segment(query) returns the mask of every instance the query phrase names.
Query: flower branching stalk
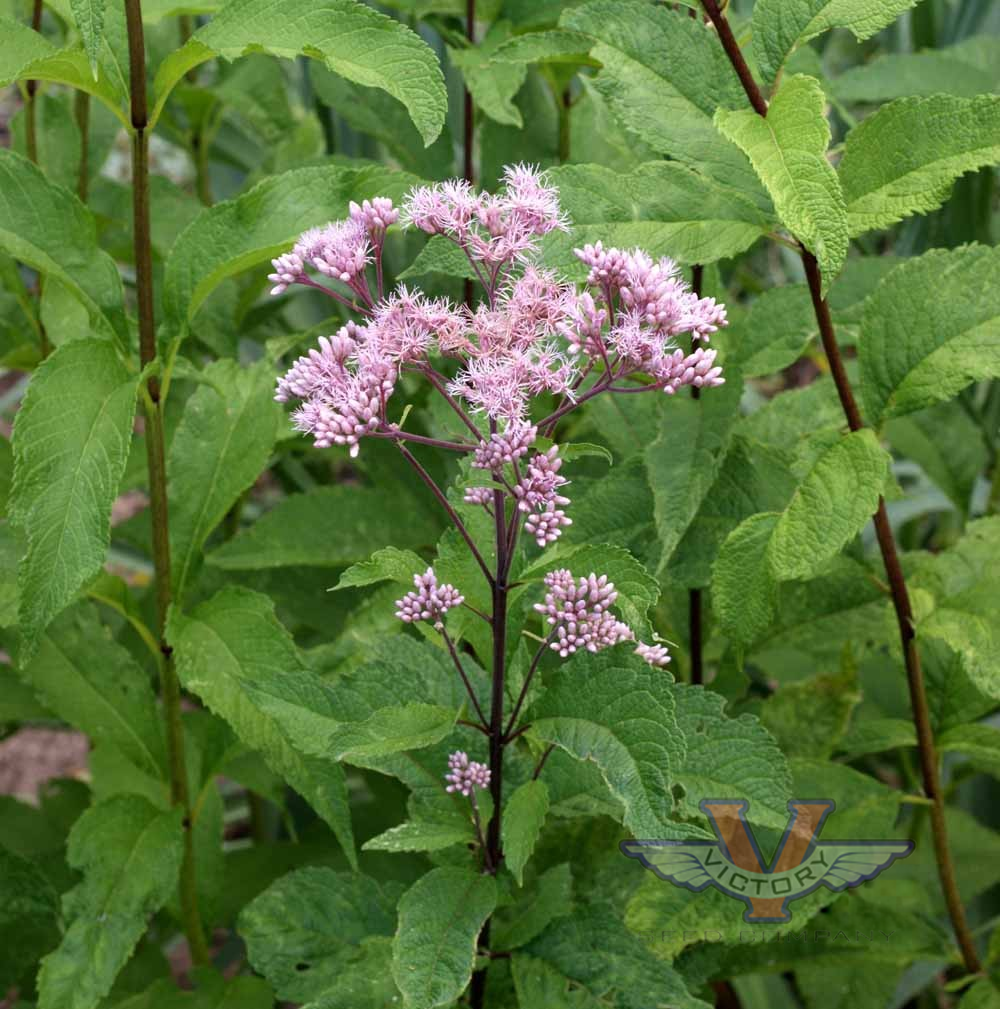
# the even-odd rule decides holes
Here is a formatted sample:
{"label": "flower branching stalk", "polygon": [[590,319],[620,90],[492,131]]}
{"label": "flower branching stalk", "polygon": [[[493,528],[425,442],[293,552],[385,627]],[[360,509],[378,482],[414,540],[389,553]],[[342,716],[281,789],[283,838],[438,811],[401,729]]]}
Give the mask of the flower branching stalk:
{"label": "flower branching stalk", "polygon": [[[612,612],[619,593],[605,575],[555,570],[544,575],[545,597],[534,606],[545,629],[512,705],[507,693],[509,616],[512,584],[527,551],[555,543],[571,523],[559,445],[538,442],[553,437],[560,420],[595,396],[654,391],[672,394],[684,386],[708,388],[724,382],[713,351],[702,345],[727,321],[724,307],[690,290],[673,261],[595,244],[575,251],[590,271],[582,292],[535,264],[540,237],[565,226],[556,191],[536,170],[521,165],[507,168],[500,194],[478,193],[463,179],[412,190],[400,211],[384,197],[351,205],[348,219],[305,232],[291,250],[274,260],[274,295],[296,284],[321,291],[359,315],[300,359],[278,380],[276,400],[300,400],[292,420],[321,447],[342,446],[357,456],[364,438],[388,439],[433,494],[469,550],[490,600],[488,613],[468,604],[464,596],[480,586],[442,584],[432,567],[413,576],[414,589],[397,601],[396,617],[407,623],[427,622],[439,633],[468,697],[467,716],[457,724],[486,736],[486,760],[471,762],[464,749],[451,754],[447,790],[468,797],[470,821],[478,837],[480,870],[493,876],[503,869],[502,826],[505,749],[525,737],[531,687],[545,656],[597,650],[632,641],[638,656],[655,666],[671,661],[663,644],[637,642],[633,630]],[[482,288],[482,299],[474,309],[406,289],[386,290],[381,266],[386,230],[399,223],[448,239],[464,252]],[[404,430],[388,411],[402,374],[425,378],[432,396],[440,396],[458,432],[442,438]],[[479,696],[458,638],[445,625],[463,608],[487,623],[491,632],[489,696]],[[415,453],[429,448],[458,455],[461,490],[450,494],[437,484]],[[480,970],[471,978],[470,1005],[484,1006],[486,973]],[[492,799],[489,820],[483,825],[475,790],[488,788]],[[480,952],[491,956],[489,919],[478,936]],[[551,747],[537,761],[534,776],[541,775]],[[677,345],[689,334],[695,346]]]}
{"label": "flower branching stalk", "polygon": [[[143,389],[156,599],[161,688],[167,739],[172,803],[183,810],[184,850],[180,883],[180,900],[184,930],[195,964],[206,964],[209,959],[208,946],[198,908],[193,835],[193,816],[188,784],[181,713],[181,689],[170,646],[165,640],[165,628],[172,597],[163,411],[158,377],[149,375]],[[144,370],[156,360],[149,192],[149,178],[145,55],[141,0],[125,0],[130,69],[130,100],[132,155],[134,248],[141,365]]]}
{"label": "flower branching stalk", "polygon": [[[939,765],[919,652],[912,606],[884,500],[881,496],[873,519],[877,538],[887,575],[899,631],[916,734],[924,792],[929,800],[932,837],[939,878],[948,911],[966,970],[971,974],[981,973],[982,967],[958,888],[945,817],[945,800],[940,779]],[[821,271],[815,255],[797,242],[807,280],[823,347],[849,428],[854,433],[865,426],[843,363],[828,304],[822,293]],[[726,17],[715,0],[702,0],[703,6],[714,27],[752,107],[762,117],[767,117],[768,105],[745,60]]]}
{"label": "flower branching stalk", "polygon": [[[703,613],[701,587],[689,588],[689,625],[690,683],[698,686],[704,682],[703,661]],[[697,264],[692,267],[692,290],[700,297],[702,293],[704,273],[703,265]],[[700,398],[700,386],[691,386],[691,394],[694,399]],[[698,16],[692,8],[690,12],[692,17]]]}

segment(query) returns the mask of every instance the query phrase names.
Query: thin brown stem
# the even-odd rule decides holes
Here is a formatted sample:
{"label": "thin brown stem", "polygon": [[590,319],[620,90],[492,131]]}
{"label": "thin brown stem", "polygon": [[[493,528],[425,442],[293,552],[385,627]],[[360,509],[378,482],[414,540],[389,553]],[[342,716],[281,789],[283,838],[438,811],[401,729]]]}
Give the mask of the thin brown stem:
{"label": "thin brown stem", "polygon": [[555,744],[549,744],[543,753],[532,773],[532,780],[537,780],[540,776],[545,764],[555,747]]}
{"label": "thin brown stem", "polygon": [[365,436],[398,441],[407,441],[440,449],[465,453],[474,451],[475,446],[464,443],[448,441],[420,435],[400,430],[394,425],[388,425],[385,430],[368,432]]}
{"label": "thin brown stem", "polygon": [[[26,138],[26,152],[29,159],[33,164],[38,165],[37,111],[37,80],[31,79],[26,82],[25,130]],[[39,337],[40,353],[43,360],[51,351],[51,346],[39,309],[37,330]],[[34,0],[32,16],[32,29],[37,32],[41,31],[42,0]],[[40,272],[37,277],[36,291],[40,306],[43,288],[43,279]]]}
{"label": "thin brown stem", "polygon": [[86,202],[88,197],[89,181],[89,131],[90,109],[90,95],[83,91],[77,91],[74,100],[74,114],[76,123],[80,133],[80,158],[77,183],[77,194],[81,202]]}
{"label": "thin brown stem", "polygon": [[505,742],[509,742],[512,737],[511,732],[525,700],[532,680],[542,657],[551,643],[556,633],[555,627],[543,641],[542,641],[533,658],[521,689],[504,732]]}
{"label": "thin brown stem", "polygon": [[453,661],[481,723],[485,726],[487,720],[483,712],[476,694],[469,680],[452,641],[446,630],[442,626],[441,633]]}
{"label": "thin brown stem", "polygon": [[482,440],[482,434],[466,412],[461,406],[447,391],[438,373],[428,365],[420,369],[420,373],[424,375],[434,388],[440,394],[478,441]]}
{"label": "thin brown stem", "polygon": [[[689,639],[690,661],[690,682],[695,685],[704,683],[703,662],[703,632],[702,591],[699,586],[689,589]],[[698,264],[692,267],[692,290],[700,298],[703,290],[704,269],[702,265]],[[691,385],[691,397],[696,400],[700,398],[700,387]],[[700,342],[697,337],[693,337],[691,343],[692,353]]]}
{"label": "thin brown stem", "polygon": [[[880,497],[877,511],[873,517],[878,543],[888,577],[902,648],[913,717],[917,737],[923,788],[931,802],[930,813],[933,843],[941,888],[966,970],[971,974],[980,974],[982,967],[958,888],[945,817],[945,799],[941,788],[936,749],[919,652],[917,648],[912,606],[885,506],[884,499]],[[821,270],[814,254],[800,245],[800,253],[824,350],[848,425],[852,432],[860,430],[865,426],[843,363],[827,301],[823,295]],[[718,32],[720,39],[754,109],[761,116],[767,116],[767,105],[744,60],[727,21],[714,0],[701,0]]]}
{"label": "thin brown stem", "polygon": [[[184,811],[184,856],[181,869],[180,896],[183,924],[194,963],[208,964],[209,951],[198,907],[193,834],[193,817],[188,785],[181,708],[181,690],[171,650],[165,639],[165,626],[171,602],[171,567],[163,415],[159,379],[150,376],[145,387],[146,426],[145,435],[147,454],[159,644],[162,655],[160,666],[162,700],[167,733],[172,803]],[[156,358],[151,241],[145,61],[141,0],[125,0],[130,69],[133,191],[133,220],[137,302],[139,321],[140,363],[144,368]]]}
{"label": "thin brown stem", "polygon": [[[465,86],[463,97],[463,177],[470,185],[474,185],[474,155],[475,123],[473,99],[467,86]],[[476,4],[475,0],[466,0],[465,34],[470,46],[475,45],[475,32]],[[466,279],[464,283],[464,301],[471,309],[473,301],[473,289],[471,279]],[[473,264],[478,274],[478,268]]]}
{"label": "thin brown stem", "polygon": [[491,587],[495,585],[493,575],[486,564],[481,554],[461,519],[441,489],[422,465],[397,438],[396,442],[397,448],[443,507],[459,533],[462,536]]}

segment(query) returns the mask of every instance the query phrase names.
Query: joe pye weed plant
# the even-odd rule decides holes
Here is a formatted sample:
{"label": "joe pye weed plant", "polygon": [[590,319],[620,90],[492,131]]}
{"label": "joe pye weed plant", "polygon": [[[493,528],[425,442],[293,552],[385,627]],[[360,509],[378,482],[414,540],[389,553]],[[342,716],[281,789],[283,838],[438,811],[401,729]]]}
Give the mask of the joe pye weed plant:
{"label": "joe pye weed plant", "polygon": [[[0,801],[0,1002],[21,1009],[433,1009],[706,1009],[998,1009],[1000,605],[1000,292],[995,175],[1000,156],[1000,14],[985,0],[690,0],[474,0],[117,2],[0,0],[0,71],[12,139],[0,152],[0,551],[0,716],[3,774],[39,728],[86,737],[87,766]],[[915,841],[914,851],[881,876],[795,899],[789,921],[744,921],[744,906],[718,890],[674,887],[621,854],[623,840],[716,842],[703,800],[738,802],[766,860],[778,847],[795,801],[834,801],[821,841]]]}

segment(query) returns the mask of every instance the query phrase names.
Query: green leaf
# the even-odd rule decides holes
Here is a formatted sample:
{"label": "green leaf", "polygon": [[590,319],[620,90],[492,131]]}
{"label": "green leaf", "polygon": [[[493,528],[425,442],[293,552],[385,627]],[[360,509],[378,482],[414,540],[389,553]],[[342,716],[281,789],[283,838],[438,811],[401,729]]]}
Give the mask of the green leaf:
{"label": "green leaf", "polygon": [[432,745],[449,735],[455,725],[459,711],[434,705],[412,702],[408,704],[381,708],[364,721],[344,726],[333,734],[329,743],[329,750],[334,759],[352,762],[361,762]]}
{"label": "green leaf", "polygon": [[413,576],[425,570],[426,565],[420,556],[408,550],[402,550],[390,546],[375,552],[368,560],[357,563],[345,570],[333,590],[370,585],[385,581],[391,581],[409,587],[413,585]]}
{"label": "green leaf", "polygon": [[382,195],[398,200],[417,180],[413,176],[376,166],[359,168],[332,165],[296,169],[266,179],[236,198],[207,208],[183,231],[171,249],[164,273],[164,305],[167,324],[179,335],[210,294],[224,279],[266,262],[289,248],[304,230],[347,215],[349,202]]}
{"label": "green leaf", "polygon": [[440,867],[432,870],[415,883],[400,899],[398,907],[398,926],[393,942],[392,974],[403,996],[406,1009],[426,1009],[451,1003],[463,992],[469,981],[475,961],[476,941],[481,927],[496,905],[496,885],[493,877],[462,868]]}
{"label": "green leaf", "polygon": [[466,254],[445,236],[432,236],[426,243],[411,263],[399,276],[400,281],[415,277],[421,277],[433,274],[438,274],[472,280],[477,280],[477,274]]}
{"label": "green leaf", "polygon": [[778,586],[768,563],[768,548],[781,515],[773,513],[759,513],[748,518],[728,535],[712,567],[712,604],[719,623],[726,633],[740,644],[751,644],[767,630],[774,617]]}
{"label": "green leaf", "polygon": [[958,1005],[958,1009],[1000,1009],[1000,990],[995,983],[988,978],[984,978],[975,982],[962,997]]}
{"label": "green leaf", "polygon": [[571,987],[571,981],[544,961],[524,954],[518,954],[511,959],[511,972],[521,1009],[534,1009],[543,1005],[548,1009],[600,1009],[602,1003],[588,992],[575,986]]}
{"label": "green leaf", "polygon": [[754,53],[762,73],[768,81],[774,81],[785,62],[795,49],[809,40],[832,28],[847,28],[861,42],[889,25],[904,12],[916,4],[919,0],[758,0],[754,6],[752,24]]}
{"label": "green leaf", "polygon": [[90,211],[70,192],[49,182],[38,168],[24,157],[0,148],[0,248],[21,262],[47,276],[52,276],[66,286],[88,311],[95,333],[128,346],[128,334],[123,307],[123,288],[116,264],[98,245],[95,223]]}
{"label": "green leaf", "polygon": [[519,886],[523,885],[523,872],[538,840],[549,808],[549,796],[547,787],[543,781],[535,779],[524,783],[516,789],[507,801],[502,822],[502,845],[507,866],[515,877]]}
{"label": "green leaf", "polygon": [[447,848],[457,844],[468,844],[474,840],[471,828],[465,828],[458,824],[418,821],[409,821],[388,830],[370,839],[363,844],[362,850],[367,851],[409,852],[414,851],[435,851]]}
{"label": "green leaf", "polygon": [[871,230],[883,229],[913,214],[925,214],[940,207],[949,196],[952,183],[963,174],[1000,161],[1000,96],[988,95],[967,99],[944,94],[923,98],[905,98],[883,106],[848,133],[838,172],[847,205],[848,225],[852,237]]}
{"label": "green leaf", "polygon": [[95,74],[87,54],[82,47],[57,48],[28,25],[6,17],[0,17],[0,88],[19,80],[32,79],[67,85],[92,95],[108,106],[127,129],[130,125],[127,114],[127,91],[120,82],[101,70]]}
{"label": "green leaf", "polygon": [[516,35],[500,44],[490,56],[496,62],[530,63],[541,62],[581,64],[588,62],[588,53],[594,41],[589,36],[581,32],[558,29]]}
{"label": "green leaf", "polygon": [[26,968],[57,945],[60,933],[58,920],[59,904],[57,893],[42,871],[30,861],[0,846],[0,890],[5,895],[0,910],[0,935],[4,938],[0,949],[0,984],[5,990],[15,985],[26,973]]}
{"label": "green leaf", "polygon": [[826,560],[836,555],[860,530],[874,513],[889,475],[889,458],[870,431],[864,430],[845,435],[819,458],[796,492],[775,528],[769,550],[772,571],[779,580],[811,577]]}
{"label": "green leaf", "polygon": [[842,101],[874,103],[922,95],[952,94],[970,98],[996,91],[1000,76],[997,70],[1000,53],[1000,40],[991,35],[978,35],[951,46],[909,53],[886,53],[866,63],[850,67],[830,82],[831,91]]}
{"label": "green leaf", "polygon": [[[1000,375],[1000,250],[973,245],[950,250],[932,250],[919,257],[907,260],[888,274],[866,303],[859,348],[863,397],[868,421],[877,426],[887,419],[920,410],[951,397],[971,382]],[[935,291],[932,299],[925,298],[928,290]]]}
{"label": "green leaf", "polygon": [[15,470],[10,506],[11,521],[27,533],[27,551],[19,567],[20,615],[24,660],[30,657],[46,625],[72,600],[80,588],[102,568],[109,544],[111,510],[129,453],[138,378],[123,367],[110,343],[82,339],[59,348],[36,370],[16,418],[13,439]]}
{"label": "green leaf", "polygon": [[75,824],[68,840],[68,862],[85,874],[83,880],[63,898],[63,912],[68,924],[59,947],[43,959],[38,977],[39,1009],[94,1009],[107,993],[146,929],[148,917],[164,905],[176,887],[183,853],[181,810],[177,808],[164,812],[137,796],[122,795],[90,808]]}
{"label": "green leaf", "polygon": [[874,718],[858,722],[839,743],[838,750],[849,760],[872,753],[880,753],[903,747],[917,746],[915,729],[912,721],[892,718]]}
{"label": "green leaf", "polygon": [[936,741],[936,747],[939,752],[955,752],[967,757],[974,766],[996,777],[1000,777],[1000,730],[990,725],[976,724],[956,726],[943,733]]}
{"label": "green leaf", "polygon": [[624,825],[636,838],[677,837],[677,826],[668,821],[674,805],[670,789],[684,761],[685,746],[676,721],[676,704],[669,678],[662,669],[654,669],[631,653],[631,648],[621,647],[596,654],[579,654],[563,664],[546,683],[546,690],[530,714],[532,736],[556,745],[578,759],[596,763],[610,791],[624,805]]}
{"label": "green leaf", "polygon": [[364,88],[319,66],[310,67],[310,83],[321,100],[335,110],[348,125],[379,140],[405,170],[425,179],[439,179],[451,176],[454,169],[454,155],[452,139],[447,123],[434,143],[427,147],[402,104],[385,92],[375,89]]}
{"label": "green leaf", "polygon": [[197,572],[204,543],[242,493],[253,484],[266,465],[276,438],[280,412],[273,400],[274,374],[272,365],[265,359],[246,369],[230,359],[212,362],[203,372],[204,381],[187,401],[171,443],[167,467],[170,495],[170,532],[174,597],[182,601]]}
{"label": "green leaf", "polygon": [[194,990],[179,989],[173,977],[161,978],[140,994],[115,1003],[115,1009],[272,1009],[274,996],[269,985],[257,977],[239,976],[228,979],[211,968],[195,967],[188,972]]}
{"label": "green leaf", "polygon": [[656,526],[662,549],[658,574],[662,573],[715,483],[723,464],[732,427],[738,417],[741,382],[730,378],[724,387],[701,399],[675,397],[665,408],[659,435],[645,450],[645,459],[649,481],[653,494]]}
{"label": "green leaf", "polygon": [[746,153],[771,196],[781,222],[816,256],[823,274],[824,293],[841,269],[847,252],[848,230],[844,197],[836,173],[826,158],[830,129],[825,114],[825,98],[818,80],[804,75],[794,75],[785,79],[770,105],[766,118],[749,109],[733,112],[720,108],[714,117],[718,128]]}
{"label": "green leaf", "polygon": [[1000,647],[990,622],[972,612],[944,606],[936,609],[926,618],[917,620],[917,636],[921,639],[932,638],[942,641],[958,656],[964,671],[976,688],[986,696],[995,699],[1000,699],[1000,669],[996,663],[1000,653]]}
{"label": "green leaf", "polygon": [[810,342],[818,333],[818,326],[806,285],[794,284],[768,289],[753,301],[748,313],[731,327],[726,336],[736,347],[735,353],[726,358],[727,371],[731,361],[737,363],[743,375],[748,378],[770,375],[782,370],[799,358]]}
{"label": "green leaf", "polygon": [[270,0],[232,0],[159,68],[153,87],[157,102],[150,120],[153,127],[171,89],[189,69],[218,55],[230,62],[246,54],[262,51],[291,60],[303,55],[319,60],[330,70],[361,86],[380,88],[404,104],[427,145],[433,142],[443,128],[447,107],[447,97],[440,67],[431,47],[402,23],[353,0],[301,0],[291,15],[276,20]]}
{"label": "green leaf", "polygon": [[409,505],[406,524],[399,523],[400,500],[389,503],[381,490],[352,486],[330,486],[284,498],[251,526],[209,554],[208,563],[227,570],[257,570],[294,565],[335,567],[360,561],[391,541],[402,547],[425,546],[436,538],[434,528],[413,505]]}
{"label": "green leaf", "polygon": [[508,62],[492,62],[493,53],[510,35],[510,24],[502,21],[494,24],[480,44],[460,49],[448,47],[450,61],[460,72],[467,88],[478,108],[496,122],[520,128],[524,125],[520,112],[512,101],[526,79],[528,69],[524,63]]}
{"label": "green leaf", "polygon": [[156,778],[164,777],[166,770],[166,755],[158,707],[147,674],[99,622],[95,607],[84,604],[67,611],[54,621],[42,637],[34,657],[22,666],[20,675],[37,693],[47,708],[63,720],[96,740],[113,743],[140,769]]}
{"label": "green leaf", "polygon": [[331,997],[330,1009],[380,1009],[399,996],[388,974],[388,940],[395,926],[395,906],[399,893],[398,883],[379,883],[363,875],[310,866],[281,877],[242,910],[236,927],[247,945],[248,958],[255,969],[269,981],[280,999],[303,1002]]}
{"label": "green leaf", "polygon": [[768,202],[743,154],[713,127],[712,116],[718,106],[742,109],[747,101],[735,74],[716,38],[686,12],[635,0],[596,0],[564,9],[559,26],[592,36],[591,56],[603,65],[593,84],[625,127],[649,146],[737,190],[764,209]]}
{"label": "green leaf", "polygon": [[106,0],[70,0],[70,4],[77,27],[79,29],[90,64],[91,70],[96,80],[98,73],[98,59],[101,48]]}
{"label": "green leaf", "polygon": [[495,948],[509,950],[526,945],[542,933],[553,921],[572,913],[574,907],[572,894],[573,880],[571,869],[568,862],[551,867],[537,876],[533,883],[519,892],[514,902],[500,910],[494,919],[495,924],[490,936]]}
{"label": "green leaf", "polygon": [[626,175],[598,165],[568,165],[550,170],[551,179],[559,189],[561,205],[572,221],[571,233],[554,232],[545,240],[544,261],[568,275],[582,277],[587,273],[572,249],[597,241],[625,248],[639,246],[654,256],[667,255],[681,263],[709,263],[741,254],[774,227],[776,221],[743,196],[698,169],[675,162],[658,161],[641,165]]}
{"label": "green leaf", "polygon": [[735,641],[748,645],[767,629],[774,614],[777,582],[811,578],[861,530],[874,513],[889,476],[888,458],[871,430],[862,430],[840,438],[817,458],[782,513],[760,513],[747,519],[729,535],[713,565],[713,601],[721,624]]}
{"label": "green leaf", "polygon": [[[199,695],[208,707],[229,723],[241,740],[262,753],[270,767],[300,793],[332,828],[352,865],[356,859],[343,768],[331,759],[318,757],[303,748],[303,736],[309,727],[300,725],[298,733],[288,732],[282,722],[261,705],[261,696],[273,689],[280,694],[282,685],[307,669],[294,642],[275,617],[270,600],[256,593],[233,587],[224,590],[186,615],[172,610],[166,635],[173,648],[179,677],[185,688]],[[325,698],[320,688],[313,688],[305,700],[316,712],[316,719],[336,720],[332,711],[321,707]]]}

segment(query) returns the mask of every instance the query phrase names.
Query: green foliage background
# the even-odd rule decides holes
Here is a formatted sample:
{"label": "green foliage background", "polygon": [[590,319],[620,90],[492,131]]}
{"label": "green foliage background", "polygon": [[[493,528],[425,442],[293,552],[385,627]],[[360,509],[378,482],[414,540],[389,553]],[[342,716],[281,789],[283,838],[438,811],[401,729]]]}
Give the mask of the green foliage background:
{"label": "green foliage background", "polygon": [[[0,986],[20,1009],[265,1009],[279,1002],[319,1009],[461,1006],[473,968],[488,969],[487,1005],[509,1009],[693,1009],[707,1005],[811,1009],[1000,1008],[1000,721],[1000,265],[996,166],[1000,161],[1000,8],[986,0],[731,0],[726,15],[771,105],[766,120],[753,113],[714,31],[689,4],[634,0],[479,0],[473,45],[458,0],[144,2],[157,361],[140,368],[129,151],[129,61],[124,8],[114,0],[48,0],[35,33],[30,3],[0,0],[0,81],[15,112],[0,160],[0,408],[14,438],[0,437],[0,728],[66,724],[91,738],[88,780],[50,782],[37,805],[0,796]],[[673,256],[729,308],[730,328],[715,337],[728,384],[705,395],[599,398],[575,413],[558,440],[572,444],[573,523],[557,549],[522,560],[514,633],[530,628],[538,581],[557,561],[612,574],[631,622],[674,642],[671,675],[618,652],[544,663],[527,733],[509,753],[505,869],[494,879],[475,871],[468,807],[441,788],[448,751],[483,745],[459,720],[466,697],[444,650],[394,619],[392,601],[427,562],[475,600],[476,571],[425,488],[397,466],[390,445],[367,443],[357,459],[307,446],[272,400],[275,374],[344,320],[310,291],[267,297],[268,263],[306,228],[346,215],[348,203],[462,174],[465,89],[474,101],[473,165],[478,183],[494,188],[505,164],[523,160],[550,169],[573,229],[545,240],[544,261],[574,280],[585,275],[571,249],[594,240]],[[743,926],[733,900],[671,888],[617,852],[621,837],[711,837],[699,800],[742,795],[765,848],[781,835],[789,797],[834,797],[826,838],[915,838],[915,854],[858,891],[819,891],[794,905],[794,933],[845,935],[844,941],[778,942],[785,926]],[[898,632],[870,519],[881,495],[902,554],[945,794],[951,851],[982,970],[970,975],[941,892]],[[183,713],[184,803],[164,723],[153,545],[147,508],[122,518],[114,502],[146,502],[149,375],[160,383],[172,560],[166,642],[188,700]],[[466,271],[444,244],[396,229],[386,243],[389,276],[460,300]],[[867,429],[847,434],[795,240],[813,252]],[[176,981],[187,869],[212,957]],[[490,643],[467,612],[449,618],[483,697]],[[689,607],[697,592],[704,607],[705,688],[690,686]],[[448,420],[415,386],[402,388],[414,430],[434,431]],[[510,955],[476,962],[476,935],[492,914],[492,948]],[[460,475],[430,453],[424,462],[440,482]],[[556,746],[537,782],[531,772],[548,743]],[[531,654],[514,648],[515,686]]]}

